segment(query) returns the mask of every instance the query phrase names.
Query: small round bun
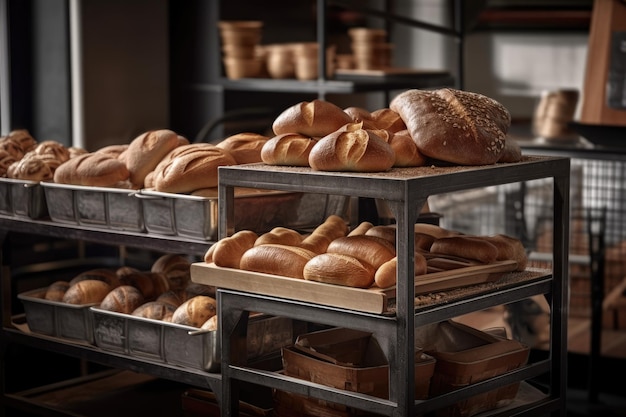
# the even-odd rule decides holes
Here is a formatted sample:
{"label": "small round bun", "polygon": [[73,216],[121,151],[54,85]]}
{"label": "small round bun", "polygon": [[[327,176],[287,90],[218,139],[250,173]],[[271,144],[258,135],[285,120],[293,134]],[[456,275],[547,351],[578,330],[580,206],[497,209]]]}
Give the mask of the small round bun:
{"label": "small round bun", "polygon": [[171,322],[176,324],[180,324],[200,328],[207,320],[216,315],[217,309],[217,303],[214,298],[206,296],[196,296],[187,300],[176,309],[172,317]]}

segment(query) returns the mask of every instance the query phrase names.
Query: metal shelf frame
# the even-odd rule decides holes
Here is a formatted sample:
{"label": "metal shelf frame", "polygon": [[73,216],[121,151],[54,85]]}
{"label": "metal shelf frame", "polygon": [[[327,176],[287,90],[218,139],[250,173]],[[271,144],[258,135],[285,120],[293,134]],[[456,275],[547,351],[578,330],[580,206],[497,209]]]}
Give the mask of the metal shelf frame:
{"label": "metal shelf frame", "polygon": [[[343,195],[384,199],[395,215],[397,230],[396,244],[398,256],[397,303],[395,317],[386,317],[318,306],[295,301],[225,290],[218,290],[218,311],[220,334],[222,342],[222,417],[238,415],[238,383],[245,380],[356,407],[389,416],[406,416],[433,409],[513,380],[520,381],[526,378],[548,372],[550,376],[550,391],[546,399],[518,410],[522,414],[535,415],[539,409],[557,416],[565,412],[567,336],[568,263],[570,163],[568,158],[530,157],[519,163],[474,167],[403,169],[396,169],[383,173],[345,173],[313,171],[309,168],[274,167],[258,164],[219,168],[219,233],[221,239],[233,231],[234,187],[245,187]],[[413,280],[405,278],[414,276],[413,254],[414,250],[413,226],[424,203],[430,195],[551,177],[554,183],[553,199],[554,216],[563,220],[554,224],[554,262],[550,280],[455,303],[440,305],[430,310],[415,312]],[[459,314],[519,300],[527,296],[544,293],[551,306],[551,342],[549,360],[531,364],[516,371],[463,390],[429,400],[416,402],[414,398],[414,341],[415,327],[453,317]],[[247,367],[237,348],[244,341],[248,311],[257,311],[373,332],[381,342],[390,366],[389,401],[321,386]]]}

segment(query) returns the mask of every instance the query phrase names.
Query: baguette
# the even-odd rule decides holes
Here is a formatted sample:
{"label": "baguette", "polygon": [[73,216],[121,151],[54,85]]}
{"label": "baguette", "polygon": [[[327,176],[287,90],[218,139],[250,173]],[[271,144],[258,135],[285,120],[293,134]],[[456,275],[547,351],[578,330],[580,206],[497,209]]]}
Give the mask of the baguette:
{"label": "baguette", "polygon": [[[383,288],[387,288],[396,284],[397,280],[397,257],[395,257],[386,262],[377,269],[375,275],[375,282],[378,287]],[[414,253],[414,275],[417,276],[423,275],[427,273],[427,261],[425,257],[419,253]]]}
{"label": "baguette", "polygon": [[361,235],[351,236],[341,237],[334,240],[328,245],[327,253],[337,253],[351,256],[363,262],[368,263],[377,269],[384,263],[396,256],[395,246],[385,239],[374,236]]}
{"label": "baguette", "polygon": [[305,264],[317,254],[304,248],[285,245],[273,244],[267,244],[265,245],[255,246],[245,252],[241,258],[240,269],[301,279],[304,278],[303,272]]}
{"label": "baguette", "polygon": [[498,256],[498,251],[497,247],[486,239],[476,236],[462,235],[464,236],[451,236],[435,239],[431,246],[430,253],[448,255],[477,261],[486,264],[492,263],[496,261]]}
{"label": "baguette", "polygon": [[375,267],[352,256],[338,253],[324,253],[316,256],[306,263],[303,272],[304,279],[312,281],[359,288],[368,288],[374,283]]}

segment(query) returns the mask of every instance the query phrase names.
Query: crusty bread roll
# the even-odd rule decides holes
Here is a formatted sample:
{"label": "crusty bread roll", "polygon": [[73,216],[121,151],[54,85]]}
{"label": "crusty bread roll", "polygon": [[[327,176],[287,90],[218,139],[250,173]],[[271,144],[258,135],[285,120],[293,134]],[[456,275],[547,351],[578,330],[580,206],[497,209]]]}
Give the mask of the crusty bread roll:
{"label": "crusty bread roll", "polygon": [[415,223],[414,228],[415,233],[421,233],[425,234],[430,235],[436,238],[459,235],[460,233],[454,230],[450,230],[437,225],[426,223]]}
{"label": "crusty bread roll", "polygon": [[369,236],[373,236],[377,237],[382,238],[393,244],[395,248],[396,240],[396,230],[395,226],[391,225],[376,225],[366,230],[365,235]]}
{"label": "crusty bread roll", "polygon": [[10,154],[16,161],[22,159],[25,153],[18,141],[8,136],[4,136],[0,141],[0,150],[3,150]]}
{"label": "crusty bread roll", "polygon": [[187,292],[183,289],[176,290],[170,290],[163,293],[158,296],[155,301],[171,305],[176,308],[178,307],[190,297],[187,297]]}
{"label": "crusty bread roll", "polygon": [[390,108],[401,116],[422,154],[434,159],[461,165],[479,165],[492,164],[498,161],[505,147],[505,139],[511,120],[509,111],[497,101],[480,94],[447,88],[435,90],[423,90],[413,89],[402,92],[391,101]]}
{"label": "crusty bread roll", "polygon": [[479,261],[486,264],[495,262],[497,260],[498,250],[494,244],[483,238],[478,236],[458,235],[460,236],[451,236],[435,239],[431,246],[430,252],[434,254],[440,254],[454,256],[466,259]]}
{"label": "crusty bread roll", "polygon": [[185,288],[190,279],[190,261],[184,256],[180,254],[166,254],[159,257],[151,266],[151,272],[156,273],[164,273],[168,280],[170,289],[180,289]]}
{"label": "crusty bread roll", "polygon": [[319,140],[313,147],[309,155],[309,164],[313,170],[324,171],[380,172],[389,170],[393,166],[396,156],[390,145],[371,131],[362,129],[362,123],[350,123]]}
{"label": "crusty bread roll", "polygon": [[346,124],[351,123],[353,119],[339,107],[331,102],[317,99],[309,102],[304,101],[296,104],[284,110],[273,122],[272,128],[275,135],[280,135],[286,133],[298,133],[310,137],[323,137],[337,130]]}
{"label": "crusty bread roll", "polygon": [[238,164],[244,164],[262,162],[261,153],[262,148],[269,139],[269,137],[257,133],[247,132],[243,132],[228,137],[219,142],[216,146],[228,151],[233,157]]}
{"label": "crusty bread roll", "polygon": [[163,273],[158,273],[146,271],[142,271],[140,272],[126,275],[120,278],[122,285],[128,285],[138,288],[143,295],[146,301],[153,301],[161,294],[170,290],[170,285],[167,276]]}
{"label": "crusty bread roll", "polygon": [[338,253],[324,253],[316,256],[306,263],[303,272],[304,279],[331,284],[361,288],[369,288],[374,282],[375,268],[368,263],[359,260],[351,256]]}
{"label": "crusty bread roll", "polygon": [[69,289],[70,285],[68,281],[58,280],[49,285],[44,295],[44,300],[55,301],[62,301],[65,294],[68,289]]}
{"label": "crusty bread roll", "polygon": [[502,234],[498,234],[491,236],[484,236],[484,239],[495,245],[498,250],[497,260],[514,260],[517,262],[517,266],[516,270],[520,271],[524,271],[527,265],[528,259],[526,250],[522,242],[518,239],[514,237]]}
{"label": "crusty bread roll", "polygon": [[130,174],[125,163],[116,158],[103,153],[92,152],[80,155],[70,159],[60,165],[54,172],[54,182],[64,184],[84,185],[89,186],[111,187],[120,182],[127,180]]}
{"label": "crusty bread roll", "polygon": [[371,119],[375,129],[379,129],[386,130],[393,133],[401,131],[406,129],[406,125],[398,113],[394,111],[389,108],[383,108],[373,111],[371,114]]}
{"label": "crusty bread roll", "polygon": [[112,288],[108,283],[98,280],[83,280],[71,285],[64,294],[62,301],[66,303],[80,305],[87,304],[100,303]]}
{"label": "crusty bread roll", "polygon": [[168,160],[166,164],[155,171],[154,178],[154,187],[156,191],[175,193],[187,193],[199,189],[211,187],[216,187],[218,182],[218,166],[237,165],[237,161],[227,151],[216,146],[208,143],[201,147],[197,147],[190,152],[176,156]]}
{"label": "crusty bread roll", "polygon": [[121,284],[120,280],[115,270],[110,269],[106,268],[94,268],[82,272],[73,277],[69,282],[70,286],[84,280],[98,280],[103,281],[110,285],[113,289]]}
{"label": "crusty bread roll", "polygon": [[99,153],[103,153],[112,157],[118,158],[121,154],[127,150],[129,146],[129,144],[111,144],[113,145],[108,145],[97,149],[93,152]]}
{"label": "crusty bread roll", "polygon": [[348,231],[348,227],[345,221],[338,215],[330,215],[324,222],[316,227],[310,235],[304,238],[299,246],[318,254],[326,252],[328,245],[335,239],[347,235]]}
{"label": "crusty bread roll", "polygon": [[215,315],[217,311],[217,303],[214,298],[206,296],[196,296],[187,300],[176,309],[171,319],[172,323],[196,327],[200,328],[207,320]]}
{"label": "crusty bread roll", "polygon": [[156,320],[171,321],[172,316],[176,309],[174,306],[161,302],[154,301],[150,301],[141,305],[134,310],[131,314],[134,316],[150,319]]}
{"label": "crusty bread roll", "polygon": [[[394,257],[380,266],[375,273],[374,279],[377,286],[381,288],[387,288],[396,284],[397,280],[397,257]],[[414,276],[426,275],[428,266],[426,258],[421,253],[414,253]]]}
{"label": "crusty bread roll", "polygon": [[36,156],[29,157],[24,157],[17,161],[7,168],[7,175],[11,178],[13,178],[31,181],[48,181],[52,180],[54,176],[54,172],[50,165],[46,163],[44,159]]}
{"label": "crusty bread roll", "polygon": [[38,143],[32,151],[35,155],[51,155],[60,162],[64,162],[70,159],[70,154],[68,149],[64,145],[59,142],[52,140],[47,140]]}
{"label": "crusty bread roll", "polygon": [[426,163],[426,158],[420,151],[407,130],[407,129],[390,134],[386,137],[380,136],[387,141],[393,150],[395,155],[394,163],[393,166],[398,167],[409,167],[424,166]]}
{"label": "crusty bread roll", "polygon": [[243,255],[240,262],[240,269],[257,272],[283,276],[300,279],[304,277],[303,273],[304,265],[317,254],[304,248],[285,245],[273,244],[267,244],[265,245],[255,246],[246,251]]}
{"label": "crusty bread roll", "polygon": [[363,129],[376,129],[378,128],[374,121],[372,114],[370,111],[364,108],[356,106],[351,106],[344,109],[344,112],[348,114],[352,118],[352,122],[363,122]]}
{"label": "crusty bread roll", "polygon": [[286,245],[297,246],[302,243],[303,237],[299,232],[293,229],[288,228],[284,227],[276,227],[268,232],[262,234],[254,241],[254,246],[265,244],[281,244]]}
{"label": "crusty bread roll", "polygon": [[338,253],[354,257],[363,262],[367,262],[375,268],[379,267],[384,263],[396,256],[395,245],[380,237],[364,235],[357,235],[355,236],[347,236],[338,238],[332,241],[328,246],[327,253]]}
{"label": "crusty bread roll", "polygon": [[[212,253],[212,262],[216,265],[222,267],[234,268],[239,269],[242,256],[247,250],[253,247],[258,236],[255,232],[248,230],[241,230],[228,237],[222,238],[211,247],[216,247]],[[206,256],[205,260],[209,258]]]}
{"label": "crusty bread roll", "polygon": [[158,164],[168,153],[179,145],[178,136],[176,133],[168,129],[159,129],[145,132],[134,138],[130,143],[124,155],[124,160],[130,174],[129,178],[132,183],[142,188],[146,175],[154,169]]}
{"label": "crusty bread roll", "polygon": [[261,158],[263,162],[269,165],[292,166],[301,166],[308,167],[309,163],[308,159],[311,151],[317,140],[298,133],[285,133],[270,138],[263,146],[261,150]]}
{"label": "crusty bread roll", "polygon": [[105,296],[100,304],[99,308],[109,311],[122,313],[126,314],[130,314],[141,305],[143,304],[145,300],[143,294],[135,287],[128,285],[123,285],[113,289]]}
{"label": "crusty bread roll", "polygon": [[[3,176],[7,176],[7,172],[9,167],[10,166],[17,161],[16,160],[14,156],[13,156],[8,152],[6,150],[0,149],[0,176],[5,177]],[[307,163],[308,165],[308,160]]]}
{"label": "crusty bread roll", "polygon": [[22,150],[24,154],[34,149],[37,144],[37,142],[30,133],[27,129],[15,129],[10,131],[6,137],[10,139],[18,144]]}

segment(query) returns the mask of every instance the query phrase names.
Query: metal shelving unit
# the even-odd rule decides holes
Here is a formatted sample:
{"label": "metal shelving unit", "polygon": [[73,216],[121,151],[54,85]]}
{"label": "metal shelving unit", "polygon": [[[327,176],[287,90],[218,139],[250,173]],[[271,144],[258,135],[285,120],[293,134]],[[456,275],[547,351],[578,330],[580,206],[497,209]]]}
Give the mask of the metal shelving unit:
{"label": "metal shelving unit", "polygon": [[[219,207],[220,237],[224,237],[233,225],[234,187],[244,187],[335,194],[384,199],[395,215],[397,228],[398,278],[395,315],[391,317],[322,306],[293,300],[223,289],[218,290],[218,311],[222,344],[222,416],[233,416],[238,414],[238,388],[241,380],[318,398],[389,416],[406,416],[433,410],[480,392],[514,381],[519,381],[548,373],[550,377],[549,391],[543,399],[512,410],[516,415],[563,414],[565,410],[566,368],[566,324],[568,300],[567,271],[569,198],[569,160],[565,158],[530,157],[519,163],[477,167],[395,169],[390,172],[374,174],[323,172],[302,168],[269,167],[262,164],[220,168],[219,193]],[[415,275],[412,255],[414,251],[413,226],[421,208],[429,195],[531,180],[551,177],[554,183],[553,204],[555,217],[565,220],[554,224],[554,246],[552,275],[541,280],[450,303],[443,302],[419,311],[415,310],[413,281],[405,278]],[[414,379],[411,371],[414,367],[414,328],[430,323],[445,320],[468,312],[517,301],[536,294],[545,294],[551,306],[551,343],[549,359],[529,364],[513,372],[432,399],[416,402],[414,398]],[[382,344],[390,365],[389,400],[335,389],[247,366],[236,350],[245,336],[247,314],[250,310],[372,332]]]}

